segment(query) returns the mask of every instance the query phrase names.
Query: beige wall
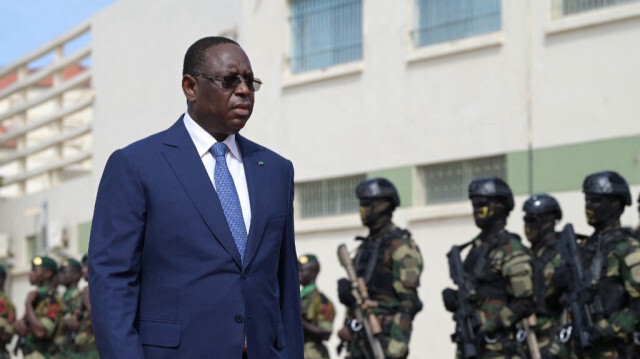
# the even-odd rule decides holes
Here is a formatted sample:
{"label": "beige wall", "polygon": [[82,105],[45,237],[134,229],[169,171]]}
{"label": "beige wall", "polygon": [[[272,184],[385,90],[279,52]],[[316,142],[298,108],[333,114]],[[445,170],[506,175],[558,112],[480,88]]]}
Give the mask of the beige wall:
{"label": "beige wall", "polygon": [[[167,0],[121,0],[93,17],[93,72],[97,99],[95,103],[93,177],[79,180],[46,193],[0,204],[0,225],[18,242],[33,231],[33,218],[25,218],[19,213],[48,199],[57,221],[74,224],[90,220],[97,185],[107,157],[116,149],[170,126],[186,108],[180,85],[183,54],[196,39],[237,29],[239,40],[251,59],[254,71],[266,84],[256,96],[254,114],[242,134],[294,160],[297,182],[527,149],[530,134],[536,148],[640,133],[636,95],[640,89],[639,56],[640,4],[636,3],[553,21],[549,20],[547,1],[503,1],[503,27],[500,32],[419,49],[412,48],[409,37],[413,16],[413,0],[363,2],[364,60],[297,75],[289,75],[286,64],[289,42],[287,1],[281,0],[191,0],[178,2]],[[426,308],[417,316],[411,350],[413,359],[429,352],[434,359],[454,356],[449,337],[454,325],[441,303],[440,291],[450,284],[445,255],[453,243],[464,243],[476,234],[467,201],[456,204],[399,209],[395,222],[412,231],[426,261],[420,294]],[[316,252],[323,266],[318,285],[337,303],[336,280],[345,275],[336,258],[337,244],[344,243],[355,250],[354,236],[367,234],[356,214],[296,222],[298,253]],[[565,210],[565,221],[573,222],[578,232],[591,232],[584,220],[582,195],[577,191],[555,193]],[[518,198],[508,228],[521,234],[521,206],[524,198]],[[11,285],[16,302],[22,302],[27,287],[22,276]],[[626,209],[622,223],[635,226],[638,221],[636,207]],[[336,328],[345,314],[340,306]],[[333,351],[337,342],[334,335],[329,348]]]}

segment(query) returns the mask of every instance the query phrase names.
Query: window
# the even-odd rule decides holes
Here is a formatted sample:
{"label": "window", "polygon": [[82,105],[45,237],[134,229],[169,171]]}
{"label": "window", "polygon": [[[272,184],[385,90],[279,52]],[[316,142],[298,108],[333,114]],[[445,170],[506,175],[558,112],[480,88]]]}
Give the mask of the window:
{"label": "window", "polygon": [[292,72],[301,72],[358,60],[362,58],[362,0],[291,0],[289,4],[291,15],[290,19],[292,55],[289,60],[289,66]]}
{"label": "window", "polygon": [[568,15],[592,10],[609,6],[626,3],[634,2],[638,2],[640,0],[554,0],[561,2],[561,7],[562,15]]}
{"label": "window", "polygon": [[37,256],[41,255],[40,235],[35,235],[27,236],[26,239],[26,244],[27,260],[30,264],[31,259]]}
{"label": "window", "polygon": [[420,176],[422,180],[426,195],[425,204],[432,204],[444,203],[464,200],[468,198],[468,185],[473,179],[488,176],[493,176],[505,179],[506,171],[506,161],[505,156],[496,156],[490,157],[436,164],[424,166],[419,169]]}
{"label": "window", "polygon": [[416,7],[417,11],[413,36],[414,45],[417,47],[430,45],[497,31],[501,30],[501,0],[416,0]]}
{"label": "window", "polygon": [[359,208],[359,202],[355,195],[355,189],[358,184],[366,179],[365,175],[358,175],[346,177],[302,183],[296,184],[296,197],[298,201],[298,208],[301,218],[305,218],[335,215],[358,212]]}

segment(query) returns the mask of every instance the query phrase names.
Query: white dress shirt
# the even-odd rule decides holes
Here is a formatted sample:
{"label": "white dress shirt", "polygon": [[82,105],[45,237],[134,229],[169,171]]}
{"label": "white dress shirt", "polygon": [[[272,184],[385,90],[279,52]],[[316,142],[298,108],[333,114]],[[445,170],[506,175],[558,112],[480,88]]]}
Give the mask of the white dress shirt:
{"label": "white dress shirt", "polygon": [[[248,190],[242,157],[236,142],[234,133],[227,137],[223,142],[229,149],[225,155],[227,166],[233,179],[240,202],[247,232],[249,232],[251,217],[251,210]],[[201,127],[189,116],[188,112],[185,112],[183,120],[186,128],[193,142],[202,161],[208,175],[215,189],[214,173],[215,169],[215,157],[208,151],[217,140]]]}

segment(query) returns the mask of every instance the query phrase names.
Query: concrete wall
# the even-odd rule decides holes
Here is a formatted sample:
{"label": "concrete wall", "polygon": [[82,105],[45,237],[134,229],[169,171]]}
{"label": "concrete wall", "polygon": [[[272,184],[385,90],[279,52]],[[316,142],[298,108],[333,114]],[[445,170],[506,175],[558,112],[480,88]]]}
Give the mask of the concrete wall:
{"label": "concrete wall", "polygon": [[[363,1],[363,61],[292,75],[286,66],[289,47],[288,7],[286,1],[191,0],[178,2],[166,0],[121,0],[95,16],[93,31],[94,85],[98,94],[95,107],[93,177],[72,187],[59,187],[49,201],[69,221],[83,222],[90,218],[97,185],[107,157],[116,149],[170,126],[186,108],[180,85],[182,62],[187,47],[200,37],[237,30],[239,41],[250,57],[255,74],[266,83],[256,95],[254,114],[242,134],[294,160],[297,182],[417,166],[425,164],[497,154],[514,153],[511,174],[519,183],[519,193],[526,193],[527,147],[542,151],[558,146],[640,135],[636,95],[640,89],[640,74],[635,71],[640,55],[637,43],[640,38],[640,4],[635,3],[550,21],[548,1],[503,1],[503,26],[500,32],[417,49],[410,42],[414,1]],[[412,198],[415,205],[397,210],[396,223],[412,231],[426,261],[420,294],[426,306],[416,319],[410,357],[452,358],[454,349],[448,338],[454,325],[441,303],[440,291],[450,284],[445,254],[453,244],[469,241],[476,233],[468,201],[444,205],[421,206],[422,201]],[[323,265],[318,284],[337,305],[336,280],[345,275],[335,255],[340,242],[355,250],[354,236],[367,234],[355,214],[296,221],[298,253],[317,253]],[[585,222],[579,179],[553,187],[555,172],[535,173],[560,201],[565,214],[563,223],[572,222],[578,232],[591,233]],[[17,220],[14,214],[41,202],[41,196],[0,205],[0,222],[17,238],[27,234],[28,219]],[[634,199],[640,190],[639,161],[633,162],[633,152],[640,154],[640,147],[629,144],[625,149],[627,175],[632,180]],[[507,228],[522,234],[521,207],[526,195],[519,195]],[[637,212],[634,206],[624,213],[623,224],[637,226]],[[574,150],[566,160],[589,164],[591,159]],[[345,314],[339,305],[335,330]],[[563,162],[549,168],[565,168],[571,164]],[[333,336],[330,343],[332,353],[338,340]],[[621,155],[609,146],[611,158]],[[14,297],[18,303],[24,298],[16,292]],[[413,196],[420,191],[402,189]],[[606,154],[597,162],[606,164]]]}

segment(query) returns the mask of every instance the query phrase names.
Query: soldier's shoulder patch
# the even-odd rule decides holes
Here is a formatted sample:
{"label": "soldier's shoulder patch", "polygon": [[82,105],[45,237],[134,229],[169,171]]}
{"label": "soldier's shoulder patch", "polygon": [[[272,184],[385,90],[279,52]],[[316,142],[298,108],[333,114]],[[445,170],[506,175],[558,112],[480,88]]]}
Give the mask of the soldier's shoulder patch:
{"label": "soldier's shoulder patch", "polygon": [[333,305],[330,303],[326,303],[321,306],[320,311],[320,312],[324,318],[328,321],[333,321],[335,317],[335,311]]}

